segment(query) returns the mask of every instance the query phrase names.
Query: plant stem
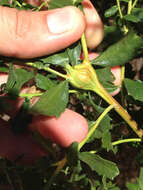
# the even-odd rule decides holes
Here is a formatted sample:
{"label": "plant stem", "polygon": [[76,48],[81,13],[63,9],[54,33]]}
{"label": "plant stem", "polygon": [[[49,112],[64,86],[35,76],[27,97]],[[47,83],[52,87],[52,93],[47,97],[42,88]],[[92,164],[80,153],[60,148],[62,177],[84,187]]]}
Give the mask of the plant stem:
{"label": "plant stem", "polygon": [[[110,95],[103,87],[99,82],[98,87],[97,89],[97,84],[95,85],[95,89],[92,90],[97,93],[100,96],[108,103],[115,106],[114,107],[114,108],[117,113],[124,119],[137,135],[141,138],[143,135],[143,131],[142,129],[138,129],[137,123],[133,120],[132,119],[131,117],[125,109]],[[100,90],[100,91],[98,90],[99,88]]]}
{"label": "plant stem", "polygon": [[139,142],[143,141],[139,138],[134,138],[130,139],[126,139],[120,140],[113,142],[112,143],[113,146],[118,145],[123,143],[134,142]]}
{"label": "plant stem", "polygon": [[40,96],[44,94],[42,93],[20,93],[19,96],[21,97],[25,97],[30,98]]}
{"label": "plant stem", "polygon": [[133,9],[136,5],[138,1],[139,0],[135,0],[132,6]]}
{"label": "plant stem", "polygon": [[95,125],[91,128],[86,137],[79,145],[78,148],[79,151],[88,140],[92,135],[102,120],[107,114],[107,113],[113,109],[114,107],[114,105],[111,105],[107,107],[104,111],[98,118],[95,123]]}
{"label": "plant stem", "polygon": [[128,5],[128,10],[127,14],[130,14],[132,9],[132,0],[129,0]]}
{"label": "plant stem", "polygon": [[[123,19],[123,16],[120,4],[120,0],[116,0],[119,12],[120,18]],[[128,33],[128,29],[126,25],[124,23],[123,26],[124,32],[125,34]]]}
{"label": "plant stem", "polygon": [[125,66],[121,66],[121,98],[122,106],[125,107],[125,100],[123,90],[124,90],[123,83],[123,82],[125,78]]}
{"label": "plant stem", "polygon": [[30,62],[25,63],[26,65],[34,67],[40,70],[44,70],[54,74],[67,80],[68,78],[68,76],[59,72],[54,70],[50,68],[45,66],[39,67],[38,68],[37,64]]}
{"label": "plant stem", "polygon": [[85,35],[83,32],[81,39],[82,47],[84,55],[84,61],[87,62],[89,61],[88,54],[87,43],[86,42]]}

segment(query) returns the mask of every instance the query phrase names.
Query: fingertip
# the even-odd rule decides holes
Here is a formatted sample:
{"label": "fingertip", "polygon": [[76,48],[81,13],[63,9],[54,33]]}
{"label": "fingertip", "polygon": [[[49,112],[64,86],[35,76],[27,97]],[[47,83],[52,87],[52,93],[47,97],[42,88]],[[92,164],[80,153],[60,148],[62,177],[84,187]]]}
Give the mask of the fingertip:
{"label": "fingertip", "polygon": [[98,13],[92,4],[89,0],[84,0],[82,4],[83,4],[83,10],[85,14],[86,24],[86,28],[85,33],[87,41],[87,46],[91,49],[93,49],[97,47],[101,42],[103,38],[104,34],[104,26],[100,17]]}

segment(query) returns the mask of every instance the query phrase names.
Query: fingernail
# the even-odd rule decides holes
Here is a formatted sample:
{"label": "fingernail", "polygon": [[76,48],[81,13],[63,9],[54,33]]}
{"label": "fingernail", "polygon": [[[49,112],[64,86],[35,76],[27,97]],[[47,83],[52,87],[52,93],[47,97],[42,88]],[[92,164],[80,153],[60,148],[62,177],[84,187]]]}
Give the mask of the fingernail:
{"label": "fingernail", "polygon": [[74,24],[74,11],[71,10],[73,9],[67,8],[61,8],[59,9],[58,9],[54,12],[53,12],[47,16],[47,21],[48,27],[51,33],[56,34],[64,33],[71,30],[73,28]]}

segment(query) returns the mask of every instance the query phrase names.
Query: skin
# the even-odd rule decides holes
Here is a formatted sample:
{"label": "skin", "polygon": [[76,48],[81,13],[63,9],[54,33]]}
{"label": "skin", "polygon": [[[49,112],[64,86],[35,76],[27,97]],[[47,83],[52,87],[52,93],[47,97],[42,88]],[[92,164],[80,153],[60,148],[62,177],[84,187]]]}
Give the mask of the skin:
{"label": "skin", "polygon": [[67,147],[75,141],[79,143],[85,138],[88,132],[88,124],[85,118],[81,115],[69,109],[66,109],[61,115],[59,118],[53,117],[44,116],[40,115],[38,116],[33,116],[32,122],[29,126],[30,129],[33,130],[37,129],[39,133],[44,137],[49,139],[63,147]]}
{"label": "skin", "polygon": [[67,47],[81,38],[82,33],[85,31],[87,42],[89,48],[95,48],[101,41],[103,37],[103,25],[95,9],[92,5],[89,0],[85,0],[83,3],[84,14],[77,8],[72,6],[68,6],[63,8],[45,11],[40,11],[38,12],[19,10],[6,7],[0,7],[0,54],[2,55],[15,57],[20,58],[32,58],[47,55],[55,52]]}
{"label": "skin", "polygon": [[43,156],[47,155],[47,154],[43,148],[33,140],[31,135],[27,132],[20,134],[16,135],[11,131],[10,127],[7,122],[6,122],[1,119],[0,120],[0,157],[3,157],[8,159],[9,160],[13,161],[17,160],[16,164],[17,163],[22,164],[32,164],[38,159]]}
{"label": "skin", "polygon": [[[62,115],[58,118],[39,115],[40,116],[33,116],[32,122],[29,126],[30,129],[33,130],[35,129],[35,126],[37,126],[37,130],[46,138],[50,139],[54,142],[64,147],[68,147],[72,142],[76,141],[80,143],[85,137],[87,135],[88,131],[88,124],[85,118],[79,114],[71,110],[67,109],[61,114]],[[7,114],[8,114],[12,117],[14,117],[22,104],[24,100],[23,98],[19,98],[16,100],[7,100],[7,101],[12,107],[12,109],[8,110]],[[2,73],[1,72],[0,77],[1,84],[7,82],[8,74]],[[23,87],[22,92],[24,91],[25,93],[28,92],[28,88],[24,88]],[[38,100],[34,98],[31,102],[31,104],[36,102]],[[4,80],[5,77],[5,82]]]}

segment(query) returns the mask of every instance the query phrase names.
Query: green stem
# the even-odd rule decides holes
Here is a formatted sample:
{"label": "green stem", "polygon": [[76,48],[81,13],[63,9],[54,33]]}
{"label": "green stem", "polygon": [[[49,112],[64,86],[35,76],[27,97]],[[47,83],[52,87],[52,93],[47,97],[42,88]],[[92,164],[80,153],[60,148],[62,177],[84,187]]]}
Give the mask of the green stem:
{"label": "green stem", "polygon": [[[123,19],[123,16],[120,4],[120,0],[116,0],[119,12],[120,18]],[[124,32],[125,34],[128,33],[128,29],[126,25],[124,23],[123,26]]]}
{"label": "green stem", "polygon": [[[139,138],[132,138],[130,139],[124,139],[112,142],[112,144],[111,142],[112,146],[114,146],[125,143],[136,142],[140,142],[143,140]],[[91,150],[90,153],[92,154],[96,154],[99,150]]]}
{"label": "green stem", "polygon": [[[114,107],[114,108],[117,113],[124,119],[137,135],[141,138],[143,136],[143,132],[142,129],[138,129],[137,123],[133,120],[132,119],[131,117],[125,109],[110,95],[103,87],[99,82],[98,87],[97,89],[97,84],[96,84],[94,89],[92,90],[95,92],[100,96],[108,103],[115,106]],[[100,90],[100,91],[98,90],[99,88]]]}
{"label": "green stem", "polygon": [[122,20],[123,16],[120,4],[120,0],[116,0],[119,12],[120,17]]}
{"label": "green stem", "polygon": [[22,97],[30,98],[40,96],[44,94],[42,93],[20,93],[19,96]]}
{"label": "green stem", "polygon": [[113,109],[114,107],[114,105],[111,105],[107,107],[104,111],[98,118],[96,121],[95,125],[91,128],[86,137],[79,145],[78,148],[79,151],[83,146],[85,144],[95,131],[98,126],[102,120],[107,114],[107,113]]}
{"label": "green stem", "polygon": [[26,65],[34,67],[40,70],[44,70],[54,74],[67,80],[68,78],[68,76],[59,72],[52,69],[48,67],[44,66],[43,66],[40,68],[38,68],[37,64],[30,62],[28,62],[24,64],[26,64]]}
{"label": "green stem", "polygon": [[138,1],[139,0],[135,0],[132,6],[133,9],[136,5]]}
{"label": "green stem", "polygon": [[89,61],[88,54],[88,50],[86,41],[85,36],[85,35],[83,32],[81,39],[82,47],[84,55],[84,61],[87,62]]}
{"label": "green stem", "polygon": [[130,14],[132,9],[132,0],[129,0],[128,5],[128,10],[127,14]]}
{"label": "green stem", "polygon": [[123,143],[134,142],[139,142],[143,141],[139,138],[134,138],[130,139],[126,139],[120,140],[113,142],[112,143],[113,146],[118,145]]}
{"label": "green stem", "polygon": [[122,66],[121,69],[121,98],[122,106],[125,107],[125,101],[124,94],[123,89],[124,91],[123,82],[125,78],[125,66]]}
{"label": "green stem", "polygon": [[43,7],[48,4],[47,3],[46,1],[42,1],[44,2],[42,3],[41,4],[36,10],[36,11],[40,11],[42,7]]}

